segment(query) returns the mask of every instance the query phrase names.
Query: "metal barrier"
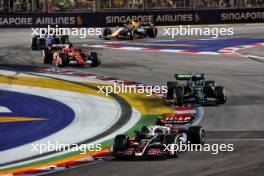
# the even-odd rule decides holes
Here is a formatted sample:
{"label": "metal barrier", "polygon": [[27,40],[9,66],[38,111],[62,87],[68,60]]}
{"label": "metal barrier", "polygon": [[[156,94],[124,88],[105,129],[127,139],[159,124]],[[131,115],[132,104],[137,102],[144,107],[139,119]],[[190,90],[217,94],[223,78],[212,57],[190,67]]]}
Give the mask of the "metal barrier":
{"label": "metal barrier", "polygon": [[152,22],[156,25],[177,25],[200,24],[212,24],[235,23],[264,23],[264,8],[251,8],[249,9],[237,9],[207,10],[196,10],[158,11],[137,11],[129,12],[125,11],[113,12],[96,12],[74,13],[28,13],[0,14],[0,27],[46,27],[50,25],[55,28],[57,24],[58,27],[95,27],[116,26],[120,26],[132,20],[136,19],[140,21],[147,21]]}
{"label": "metal barrier", "polygon": [[255,8],[264,8],[264,0],[0,0],[0,13],[27,13],[31,12],[44,13],[56,13],[60,12],[65,13],[65,12],[70,13],[86,12],[123,11],[156,11],[163,10],[172,11],[185,10],[224,9],[232,9]]}

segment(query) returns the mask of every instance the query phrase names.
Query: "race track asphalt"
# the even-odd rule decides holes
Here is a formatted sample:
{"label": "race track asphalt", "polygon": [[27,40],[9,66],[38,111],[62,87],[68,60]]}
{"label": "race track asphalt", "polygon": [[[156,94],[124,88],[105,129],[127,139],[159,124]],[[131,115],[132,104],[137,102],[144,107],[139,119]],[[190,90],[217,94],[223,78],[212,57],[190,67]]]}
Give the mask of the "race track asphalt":
{"label": "race track asphalt", "polygon": [[[173,74],[179,72],[203,72],[208,79],[217,81],[218,84],[225,86],[228,97],[227,104],[220,106],[210,106],[204,107],[204,117],[201,124],[207,131],[207,141],[211,144],[215,143],[220,144],[224,143],[234,144],[235,150],[232,152],[222,152],[214,156],[209,152],[190,152],[182,153],[179,159],[132,161],[122,161],[112,160],[79,167],[49,175],[55,175],[70,176],[74,175],[83,176],[91,175],[96,176],[137,176],[141,175],[150,176],[170,176],[174,175],[183,176],[193,175],[198,176],[207,176],[211,175],[218,176],[226,175],[231,176],[259,176],[264,174],[264,123],[263,119],[264,91],[264,64],[248,58],[233,56],[216,56],[185,54],[150,52],[128,51],[123,50],[97,49],[101,55],[103,63],[99,68],[68,68],[74,70],[80,70],[87,69],[88,71],[120,78],[142,82],[153,85],[165,85],[166,81],[173,80]],[[19,34],[15,36],[6,31],[4,32],[9,34],[9,38],[2,38],[1,43],[0,64],[8,64],[31,65],[40,66],[39,53],[30,51],[27,46],[21,44],[28,44],[27,31],[12,31],[14,34],[21,33],[21,38]],[[264,32],[262,28],[248,26],[236,27],[239,30],[235,37],[250,35],[251,37],[258,36],[263,36]],[[255,52],[263,53],[262,49],[258,48]],[[9,42],[17,38],[17,42]],[[0,36],[3,34],[1,30]],[[95,43],[99,41],[93,40]]]}
{"label": "race track asphalt", "polygon": [[260,47],[256,48],[252,48],[240,50],[240,52],[238,52],[246,55],[253,55],[257,56],[264,57],[264,51],[263,53],[264,47]]}

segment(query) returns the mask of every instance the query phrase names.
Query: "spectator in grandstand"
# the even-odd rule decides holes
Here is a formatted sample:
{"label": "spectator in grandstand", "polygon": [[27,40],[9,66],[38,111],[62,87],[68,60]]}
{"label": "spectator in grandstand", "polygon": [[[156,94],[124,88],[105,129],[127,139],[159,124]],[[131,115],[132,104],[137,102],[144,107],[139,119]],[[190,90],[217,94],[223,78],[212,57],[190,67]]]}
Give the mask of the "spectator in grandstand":
{"label": "spectator in grandstand", "polygon": [[[210,4],[212,8],[217,8],[219,4],[219,0],[211,0],[211,4]],[[221,1],[222,0],[220,0],[220,1]]]}
{"label": "spectator in grandstand", "polygon": [[93,0],[76,0],[76,2],[75,2],[77,7],[79,8],[77,9],[88,10],[90,10],[88,11],[93,10],[94,12],[95,8],[95,1]]}
{"label": "spectator in grandstand", "polygon": [[218,2],[218,6],[216,7],[224,7],[225,5],[225,0],[221,0]]}
{"label": "spectator in grandstand", "polygon": [[173,3],[172,0],[164,0],[164,3],[165,7],[172,8],[173,7]]}
{"label": "spectator in grandstand", "polygon": [[142,8],[143,4],[143,0],[127,0],[127,8],[132,8],[136,9],[137,8]]}
{"label": "spectator in grandstand", "polygon": [[127,6],[127,1],[121,0],[112,0],[111,3],[111,7],[114,8],[126,8]]}
{"label": "spectator in grandstand", "polygon": [[264,6],[264,0],[246,0],[245,5],[247,7],[259,7]]}
{"label": "spectator in grandstand", "polygon": [[0,3],[0,12],[3,11],[4,11],[4,4],[3,0],[1,0]]}
{"label": "spectator in grandstand", "polygon": [[219,6],[217,7],[224,8],[230,7],[230,2],[229,1],[231,0],[220,0],[219,2]]}
{"label": "spectator in grandstand", "polygon": [[156,8],[157,7],[157,3],[156,0],[147,0],[147,8],[151,8],[149,9]]}
{"label": "spectator in grandstand", "polygon": [[194,3],[195,7],[198,8],[204,8],[208,6],[207,2],[204,0],[196,0]]}
{"label": "spectator in grandstand", "polygon": [[104,0],[106,1],[101,1],[101,7],[102,9],[106,9],[110,8],[110,1],[108,0]]}
{"label": "spectator in grandstand", "polygon": [[235,1],[233,0],[198,0],[193,2],[197,5],[193,7],[197,8],[225,8],[234,7],[235,5]]}
{"label": "spectator in grandstand", "polygon": [[64,7],[65,6],[68,8],[75,8],[75,1],[77,0],[64,0],[63,5],[64,3]]}
{"label": "spectator in grandstand", "polygon": [[49,12],[60,11],[95,11],[95,0],[49,0],[48,3],[48,10]]}
{"label": "spectator in grandstand", "polygon": [[161,0],[157,2],[159,3],[158,4],[157,7],[161,7],[162,8],[166,6],[165,0]]}

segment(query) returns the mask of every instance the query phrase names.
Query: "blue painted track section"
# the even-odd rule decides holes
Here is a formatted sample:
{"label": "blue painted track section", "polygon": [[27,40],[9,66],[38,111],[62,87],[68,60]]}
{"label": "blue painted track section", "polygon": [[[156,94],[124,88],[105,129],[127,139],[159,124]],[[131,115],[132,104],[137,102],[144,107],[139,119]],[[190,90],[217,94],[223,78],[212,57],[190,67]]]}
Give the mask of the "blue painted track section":
{"label": "blue painted track section", "polygon": [[39,118],[47,118],[48,120],[35,121],[15,122],[0,122],[0,152],[9,149],[23,145],[34,141],[48,136],[64,128],[70,124],[73,120],[75,116],[74,111],[68,106],[58,101],[44,97],[26,94],[16,92],[6,91],[0,90],[0,106],[5,106],[13,112],[11,113],[0,113],[0,119],[1,121],[1,116]]}
{"label": "blue painted track section", "polygon": [[[183,50],[204,51],[217,52],[222,49],[227,47],[231,47],[241,45],[245,45],[264,42],[264,38],[231,38],[229,39],[218,39],[198,40],[145,40],[141,42],[139,41],[135,41],[135,43],[145,43],[141,45],[139,44],[133,44],[133,42],[128,42],[124,43],[120,42],[120,44],[110,44],[114,46],[131,47],[138,47],[149,48],[164,49]],[[174,44],[178,46],[169,46]],[[179,46],[180,45],[189,45],[187,46]],[[164,46],[164,45],[168,45],[168,46]],[[150,45],[153,44],[155,45]]]}

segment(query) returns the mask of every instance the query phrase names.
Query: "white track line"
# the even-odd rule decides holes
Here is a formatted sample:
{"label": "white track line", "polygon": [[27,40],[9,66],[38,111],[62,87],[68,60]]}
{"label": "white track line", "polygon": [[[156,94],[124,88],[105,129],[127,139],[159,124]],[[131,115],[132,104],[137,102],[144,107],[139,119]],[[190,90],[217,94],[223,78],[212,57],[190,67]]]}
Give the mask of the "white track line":
{"label": "white track line", "polygon": [[[120,117],[121,109],[118,103],[112,100],[97,96],[85,94],[82,94],[74,92],[43,88],[37,87],[23,86],[0,84],[0,89],[5,90],[19,92],[34,95],[39,95],[40,92],[42,92],[41,96],[57,100],[67,105],[73,109],[75,113],[75,118],[72,123],[63,129],[47,137],[37,141],[32,142],[35,144],[47,144],[47,141],[54,143],[58,141],[59,143],[66,144],[74,144],[86,140],[103,132],[110,128]],[[0,163],[3,163],[21,159],[32,156],[37,155],[36,151],[32,152],[31,150],[32,148],[31,144],[25,144],[25,145],[12,149],[1,152]],[[16,155],[12,154],[16,153]]]}
{"label": "white track line", "polygon": [[0,106],[0,113],[12,113],[12,111],[8,108],[4,106]]}
{"label": "white track line", "polygon": [[235,139],[230,138],[232,139],[209,139],[205,141],[264,141],[264,139],[262,138],[256,138],[254,139],[255,138],[250,139],[252,138],[244,139],[239,139],[233,138]]}

